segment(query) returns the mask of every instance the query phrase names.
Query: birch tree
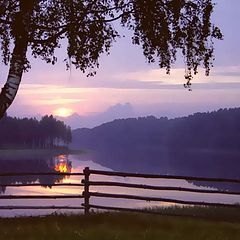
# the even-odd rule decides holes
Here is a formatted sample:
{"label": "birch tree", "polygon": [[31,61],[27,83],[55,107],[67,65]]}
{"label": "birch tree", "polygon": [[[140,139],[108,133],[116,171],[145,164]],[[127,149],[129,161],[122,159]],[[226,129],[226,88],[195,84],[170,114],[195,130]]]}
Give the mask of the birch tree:
{"label": "birch tree", "polygon": [[[0,0],[0,40],[1,54],[3,63],[9,66],[9,73],[0,94],[0,116],[2,117],[13,101],[17,93],[22,78],[23,72],[28,70],[30,63],[26,56],[31,56],[39,58],[51,64],[55,64],[58,59],[55,53],[56,48],[65,48],[66,56],[65,60],[67,68],[71,65],[90,76],[94,75],[99,65],[99,57],[103,54],[108,54],[113,42],[121,36],[114,26],[119,25],[132,31],[132,43],[142,47],[144,55],[149,63],[157,62],[160,68],[165,68],[168,74],[172,65],[176,60],[177,53],[181,53],[184,59],[186,67],[186,87],[191,84],[192,75],[197,73],[199,66],[204,66],[206,75],[208,75],[214,58],[214,52],[213,39],[222,39],[222,35],[218,27],[214,26],[211,20],[214,5],[211,0],[80,0]],[[67,45],[61,43],[67,41]]]}

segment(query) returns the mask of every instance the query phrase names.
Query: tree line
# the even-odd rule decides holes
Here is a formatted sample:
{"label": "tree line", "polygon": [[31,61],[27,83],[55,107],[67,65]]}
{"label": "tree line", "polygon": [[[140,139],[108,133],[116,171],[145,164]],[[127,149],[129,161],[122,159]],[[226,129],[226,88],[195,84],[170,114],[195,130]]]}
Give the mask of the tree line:
{"label": "tree line", "polygon": [[42,117],[40,121],[35,118],[24,118],[22,119],[14,117],[10,117],[5,115],[0,122],[0,149],[13,148],[18,148],[49,149],[62,147],[66,147],[71,141],[71,128],[65,125],[64,122],[55,119],[52,115],[48,116],[48,115]]}
{"label": "tree line", "polygon": [[[76,149],[87,149],[91,151],[92,155],[92,160],[97,163],[117,171],[141,172],[157,174],[164,174],[207,177],[234,178],[239,179],[240,157],[240,107],[233,109],[221,109],[217,111],[201,113],[196,113],[191,116],[172,119],[164,118],[157,118],[153,116],[137,118],[121,119],[106,123],[92,129],[85,128],[73,130],[71,148]],[[205,186],[214,187],[219,189],[240,191],[236,187],[228,185],[219,185],[207,183]]]}
{"label": "tree line", "polygon": [[217,111],[202,113],[196,113],[187,117],[183,117],[174,119],[163,118],[157,118],[153,116],[137,118],[123,119],[113,121],[92,129],[78,129],[73,131],[73,139],[72,144],[76,147],[99,149],[125,149],[137,147],[140,148],[149,146],[150,147],[169,149],[171,152],[175,149],[183,150],[184,149],[205,149],[234,150],[239,151],[240,147],[240,108],[233,109],[220,109]]}

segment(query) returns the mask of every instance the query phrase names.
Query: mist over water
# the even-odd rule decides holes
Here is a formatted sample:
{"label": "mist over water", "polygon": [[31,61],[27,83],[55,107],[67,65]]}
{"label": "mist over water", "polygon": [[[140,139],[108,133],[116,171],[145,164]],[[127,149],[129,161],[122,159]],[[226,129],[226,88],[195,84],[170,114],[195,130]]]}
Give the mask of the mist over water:
{"label": "mist over water", "polygon": [[[82,172],[85,167],[102,170],[150,173],[190,176],[238,178],[238,172],[235,166],[239,158],[238,154],[228,154],[209,152],[184,152],[180,153],[156,150],[132,149],[132,151],[123,151],[95,152],[90,154],[49,156],[32,158],[15,157],[11,159],[0,159],[0,173],[19,172]],[[0,177],[0,184],[14,184],[39,183],[43,186],[17,187],[4,187],[0,188],[0,195],[4,194],[9,195],[35,195],[44,194],[48,195],[81,194],[84,188],[69,186],[59,187],[51,186],[55,183],[81,183],[82,176],[36,176]],[[96,187],[91,186],[90,191],[110,193],[116,193],[162,197],[199,201],[204,201],[230,203],[240,202],[239,196],[230,196],[218,194],[208,195],[179,192],[143,190],[135,189],[129,189],[118,187]],[[239,184],[219,184],[204,182],[188,182],[183,180],[147,179],[127,178],[108,176],[94,175],[90,175],[90,180],[95,181],[119,181],[127,183],[137,183],[161,186],[173,186],[195,188],[207,188],[225,190],[240,190]],[[114,199],[110,199],[91,197],[90,203],[107,206],[140,208],[145,207],[172,205],[165,203],[157,203],[132,200]],[[41,206],[54,205],[81,206],[82,199],[74,199],[46,200],[42,199],[32,200],[9,200],[1,199],[0,206],[15,205],[36,205]],[[33,215],[46,214],[52,213],[56,210],[16,210],[6,211],[1,210],[0,216]],[[228,165],[223,166],[221,164],[227,160]],[[80,211],[73,211],[77,213]]]}

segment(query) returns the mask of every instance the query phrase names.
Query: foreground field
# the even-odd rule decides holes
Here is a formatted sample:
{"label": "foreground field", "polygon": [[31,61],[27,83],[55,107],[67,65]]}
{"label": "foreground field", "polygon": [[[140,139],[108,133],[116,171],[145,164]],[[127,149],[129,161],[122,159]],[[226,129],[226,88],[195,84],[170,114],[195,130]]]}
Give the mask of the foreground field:
{"label": "foreground field", "polygon": [[180,217],[170,217],[148,214],[104,213],[99,213],[88,216],[78,215],[64,216],[64,215],[41,217],[20,218],[6,219],[0,219],[0,239],[29,239],[33,240],[38,239],[56,239],[60,240],[83,239],[90,240],[94,239],[105,240],[112,239],[137,240],[146,239],[157,240],[161,239],[168,240],[172,239],[176,240],[181,239],[186,240],[190,239],[199,240],[240,240],[240,221],[235,219],[233,222],[220,220],[209,220],[196,218]]}

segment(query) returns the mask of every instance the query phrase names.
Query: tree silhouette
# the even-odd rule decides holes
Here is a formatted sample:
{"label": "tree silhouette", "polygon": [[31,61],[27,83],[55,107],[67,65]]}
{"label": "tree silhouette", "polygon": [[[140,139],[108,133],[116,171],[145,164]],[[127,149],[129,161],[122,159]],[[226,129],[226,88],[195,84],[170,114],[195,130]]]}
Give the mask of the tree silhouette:
{"label": "tree silhouette", "polygon": [[51,115],[49,116],[45,116],[39,121],[34,118],[29,119],[25,118],[22,119],[9,117],[5,115],[0,123],[0,149],[19,148],[45,149],[66,148],[71,141],[71,128],[67,126],[63,122],[56,119]]}
{"label": "tree silhouette", "polygon": [[192,77],[192,71],[195,75],[200,64],[204,66],[207,76],[213,60],[213,38],[222,39],[220,29],[211,24],[211,16],[214,6],[211,0],[86,0],[0,0],[0,40],[3,62],[10,65],[8,77],[0,95],[0,116],[2,116],[13,101],[15,97],[24,71],[31,67],[26,55],[29,50],[34,57],[39,57],[48,63],[56,63],[55,49],[61,47],[61,39],[66,38],[67,42],[66,57],[65,62],[68,67],[72,64],[83,72],[88,71],[87,75],[94,75],[99,64],[98,60],[102,53],[108,53],[113,42],[118,38],[119,34],[112,22],[116,22],[133,31],[132,44],[142,45],[143,53],[150,63],[157,61],[160,68],[165,68],[168,74],[176,58],[177,52],[181,52],[184,58],[186,66],[186,78],[188,86]]}

